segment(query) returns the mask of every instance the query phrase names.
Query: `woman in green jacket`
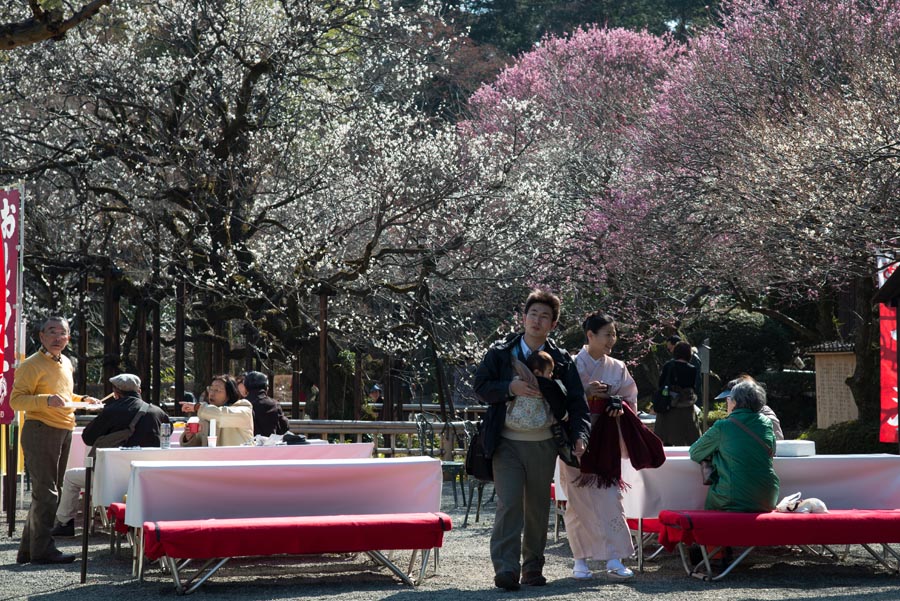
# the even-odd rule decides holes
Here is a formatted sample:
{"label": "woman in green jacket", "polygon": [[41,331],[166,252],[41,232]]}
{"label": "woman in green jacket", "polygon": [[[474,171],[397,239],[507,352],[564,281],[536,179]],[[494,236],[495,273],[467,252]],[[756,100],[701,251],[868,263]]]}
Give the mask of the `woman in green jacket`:
{"label": "woman in green jacket", "polygon": [[766,403],[766,393],[759,384],[749,378],[732,387],[732,395],[727,399],[728,418],[719,420],[699,439],[690,448],[690,456],[693,461],[699,462],[706,459],[711,459],[717,473],[707,495],[704,509],[743,512],[771,512],[778,502],[779,480],[774,470],[773,462],[775,439],[771,422],[759,412]]}

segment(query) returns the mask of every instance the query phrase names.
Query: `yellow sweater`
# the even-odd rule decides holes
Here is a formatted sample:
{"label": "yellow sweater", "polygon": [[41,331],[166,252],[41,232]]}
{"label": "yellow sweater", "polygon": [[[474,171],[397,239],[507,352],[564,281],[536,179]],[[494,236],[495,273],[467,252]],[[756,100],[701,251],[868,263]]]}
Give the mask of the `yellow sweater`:
{"label": "yellow sweater", "polygon": [[15,372],[13,388],[9,403],[14,411],[25,411],[25,420],[37,420],[49,426],[60,429],[75,430],[74,408],[50,408],[46,403],[50,395],[55,394],[74,402],[80,402],[83,397],[73,394],[73,366],[69,358],[62,354],[60,362],[55,361],[47,355],[40,351],[27,358]]}

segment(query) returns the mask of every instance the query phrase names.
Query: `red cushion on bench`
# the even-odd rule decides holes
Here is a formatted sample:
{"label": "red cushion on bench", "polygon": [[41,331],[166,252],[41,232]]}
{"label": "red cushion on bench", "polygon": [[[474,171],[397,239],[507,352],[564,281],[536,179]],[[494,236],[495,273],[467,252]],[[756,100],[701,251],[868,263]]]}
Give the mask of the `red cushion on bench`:
{"label": "red cushion on bench", "polygon": [[659,536],[660,542],[671,551],[679,542],[715,546],[763,546],[886,543],[900,543],[900,510],[833,510],[825,514],[774,513],[745,513],[703,510],[677,511],[666,510],[659,513],[659,520],[662,528]]}
{"label": "red cushion on bench", "polygon": [[442,546],[444,532],[451,530],[451,518],[443,513],[411,513],[403,514],[346,515],[340,516],[313,516],[144,522],[145,555],[151,560],[167,555],[173,558],[207,559],[212,558],[290,554],[346,553],[379,550],[404,549],[429,549]]}
{"label": "red cushion on bench", "polygon": [[124,503],[112,503],[107,508],[107,518],[114,528],[116,532],[123,533],[128,533],[128,526],[124,523],[126,504]]}
{"label": "red cushion on bench", "polygon": [[[657,518],[643,518],[641,526],[642,532],[647,533],[658,533],[662,530],[662,526]],[[627,524],[630,530],[637,531],[638,529],[638,519],[634,518],[627,518]]]}

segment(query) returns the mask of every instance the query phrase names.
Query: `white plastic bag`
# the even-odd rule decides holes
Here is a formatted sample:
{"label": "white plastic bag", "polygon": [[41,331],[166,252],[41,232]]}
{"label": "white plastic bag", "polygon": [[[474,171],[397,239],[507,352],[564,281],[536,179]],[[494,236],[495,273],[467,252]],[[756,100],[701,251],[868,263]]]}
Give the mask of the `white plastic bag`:
{"label": "white plastic bag", "polygon": [[815,514],[824,513],[828,513],[827,507],[823,501],[817,498],[809,498],[803,500],[796,509],[796,512],[801,513],[811,513]]}
{"label": "white plastic bag", "polygon": [[817,498],[801,499],[801,493],[799,492],[785,497],[776,505],[775,511],[782,512],[807,513],[828,513],[827,507],[823,501]]}
{"label": "white plastic bag", "polygon": [[775,511],[782,512],[795,512],[801,501],[801,492],[797,492],[783,498],[776,506]]}

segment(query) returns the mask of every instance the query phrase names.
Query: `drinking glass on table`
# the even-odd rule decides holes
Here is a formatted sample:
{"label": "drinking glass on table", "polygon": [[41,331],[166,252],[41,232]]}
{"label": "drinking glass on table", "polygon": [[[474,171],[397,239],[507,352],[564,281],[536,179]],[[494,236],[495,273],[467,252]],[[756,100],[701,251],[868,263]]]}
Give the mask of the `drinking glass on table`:
{"label": "drinking glass on table", "polygon": [[171,437],[172,431],[172,425],[169,423],[161,423],[160,426],[159,436],[160,438],[160,448],[165,449],[170,448]]}

